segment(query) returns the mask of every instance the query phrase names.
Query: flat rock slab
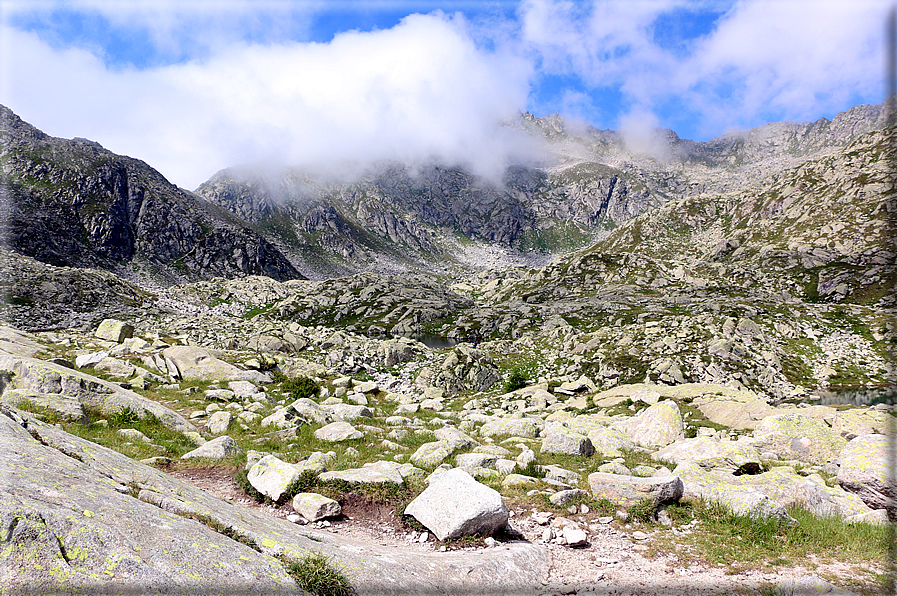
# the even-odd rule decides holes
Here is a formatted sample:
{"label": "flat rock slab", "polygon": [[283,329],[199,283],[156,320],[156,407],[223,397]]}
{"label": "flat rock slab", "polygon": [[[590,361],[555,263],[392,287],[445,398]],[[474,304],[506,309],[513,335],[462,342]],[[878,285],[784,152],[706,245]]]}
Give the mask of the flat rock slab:
{"label": "flat rock slab", "polygon": [[[547,579],[551,558],[546,548],[518,541],[501,548],[472,552],[426,553],[418,550],[384,549],[359,540],[313,530],[221,500],[185,482],[98,445],[73,436],[18,411],[0,412],[0,477],[13,481],[0,492],[0,527],[9,528],[15,516],[19,530],[8,539],[9,554],[0,558],[0,584],[15,591],[29,589],[46,592],[115,593],[150,593],[165,585],[167,594],[190,596],[197,594],[284,595],[298,592],[276,555],[296,559],[317,551],[329,557],[349,578],[357,595],[405,596],[410,593],[447,595],[474,592],[508,595],[538,595]],[[256,550],[215,531],[202,522],[185,516],[208,519],[229,533],[254,543]],[[143,500],[130,496],[128,484],[141,484]],[[20,417],[26,417],[29,430],[39,436],[40,441],[23,428]],[[68,561],[63,558],[59,545],[65,545]]]}
{"label": "flat rock slab", "polygon": [[381,483],[387,483],[404,484],[404,478],[400,470],[402,465],[394,462],[375,462],[367,464],[360,468],[326,472],[319,474],[318,479],[322,481],[335,480],[361,484],[372,483],[376,484]]}
{"label": "flat rock slab", "polygon": [[708,437],[697,437],[676,442],[652,454],[652,459],[659,461],[668,461],[678,465],[684,463],[693,463],[704,468],[720,468],[729,472],[744,471],[755,473],[761,468],[760,454],[754,447],[737,442],[729,441],[722,441]]}
{"label": "flat rock slab", "polygon": [[651,499],[655,506],[676,502],[683,496],[683,482],[679,477],[675,476],[656,477],[646,478],[605,473],[601,472],[596,472],[589,475],[588,480],[593,497],[597,499],[607,499],[617,505],[630,506],[642,500]]}
{"label": "flat rock slab", "polygon": [[405,508],[404,514],[412,516],[436,535],[439,540],[469,535],[490,535],[506,526],[509,514],[498,492],[478,482],[467,471],[456,468],[431,477],[429,486]]}
{"label": "flat rock slab", "polygon": [[847,442],[824,421],[795,412],[795,413],[774,414],[763,419],[753,431],[754,445],[761,452],[769,451],[777,453],[781,459],[794,459],[810,463],[824,464],[836,458]]}

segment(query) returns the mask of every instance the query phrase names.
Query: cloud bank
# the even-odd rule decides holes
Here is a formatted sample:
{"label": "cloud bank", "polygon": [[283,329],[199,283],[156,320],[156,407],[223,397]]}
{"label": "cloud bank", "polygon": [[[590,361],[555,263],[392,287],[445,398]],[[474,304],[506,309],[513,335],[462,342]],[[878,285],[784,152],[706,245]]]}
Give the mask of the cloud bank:
{"label": "cloud bank", "polygon": [[[113,151],[142,158],[179,185],[192,189],[222,167],[249,162],[319,167],[331,164],[365,164],[379,160],[419,161],[431,159],[471,167],[477,174],[497,180],[506,163],[526,156],[532,148],[514,130],[500,125],[517,117],[527,101],[531,64],[506,49],[482,50],[471,40],[464,17],[438,14],[407,16],[398,26],[384,31],[339,33],[330,43],[235,44],[220,49],[206,59],[139,70],[132,68],[110,69],[90,51],[76,49],[55,50],[35,35],[7,28],[1,32],[7,46],[17,48],[16,57],[3,67],[10,83],[2,97],[26,120],[56,136],[91,136]],[[85,122],[91,123],[89,132],[78,127]]]}
{"label": "cloud bank", "polygon": [[[500,126],[526,110],[541,116],[553,112],[603,128],[620,129],[635,150],[649,150],[657,143],[656,126],[671,128],[685,138],[702,139],[779,120],[810,120],[833,115],[858,103],[879,103],[883,95],[884,22],[892,0],[686,0],[616,1],[523,0],[509,11],[488,12],[473,8],[483,3],[449,3],[465,13],[411,14],[378,30],[351,31],[352,11],[432,11],[432,2],[291,2],[284,0],[3,0],[0,28],[0,100],[29,122],[55,136],[93,138],[113,151],[143,159],[179,185],[193,189],[219,169],[242,164],[359,167],[384,159],[415,163],[432,160],[472,167],[478,175],[497,180],[505,163],[534,156],[538,148],[510,127]],[[341,20],[333,37],[314,30],[322,16]]]}

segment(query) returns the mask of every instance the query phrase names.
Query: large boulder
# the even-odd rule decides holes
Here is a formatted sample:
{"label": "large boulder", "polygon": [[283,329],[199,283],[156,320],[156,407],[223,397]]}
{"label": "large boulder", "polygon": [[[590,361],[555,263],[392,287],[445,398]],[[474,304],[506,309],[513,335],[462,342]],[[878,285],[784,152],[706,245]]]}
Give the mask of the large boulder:
{"label": "large boulder", "polygon": [[767,416],[753,430],[754,444],[759,451],[776,453],[780,459],[794,459],[810,463],[824,464],[836,458],[847,441],[822,420],[795,412]]}
{"label": "large boulder", "polygon": [[592,443],[597,452],[606,457],[619,457],[623,455],[623,450],[628,450],[633,448],[634,444],[625,433],[618,429],[607,427],[593,430],[588,433],[588,438]]}
{"label": "large boulder", "polygon": [[588,475],[589,486],[595,499],[606,499],[618,505],[629,506],[643,500],[650,499],[655,507],[676,502],[683,496],[683,484],[681,479],[676,476],[652,477],[646,478],[598,472]]}
{"label": "large boulder", "polygon": [[493,420],[484,423],[479,430],[480,434],[485,437],[506,436],[514,436],[528,438],[536,438],[541,431],[544,425],[541,420],[533,418],[501,418]]}
{"label": "large boulder", "polygon": [[889,500],[897,499],[897,493],[888,476],[890,454],[894,448],[888,436],[880,434],[868,434],[854,438],[842,449],[839,456],[840,466],[837,477],[838,484],[846,490],[856,494],[872,509],[883,509],[887,507]]}
{"label": "large boulder", "polygon": [[614,427],[622,431],[635,443],[641,446],[653,448],[666,446],[684,437],[684,425],[681,413],[676,403],[670,400],[665,400],[649,407],[630,418],[615,424]]}
{"label": "large boulder", "polygon": [[174,346],[164,349],[163,354],[170,375],[184,379],[213,380],[238,380],[245,379],[248,371],[244,371],[211,355],[206,349],[196,346]]}
{"label": "large boulder", "polygon": [[439,541],[467,535],[490,535],[504,528],[508,522],[509,513],[498,492],[478,482],[464,470],[456,468],[432,477],[429,486],[405,508],[404,514],[412,516],[436,535]]}
{"label": "large boulder", "polygon": [[248,481],[257,491],[274,501],[278,501],[284,494],[289,486],[301,476],[301,472],[294,466],[277,458],[273,455],[268,455],[264,457],[249,470]]}
{"label": "large boulder", "polygon": [[547,431],[541,445],[541,453],[546,454],[562,454],[588,457],[595,453],[595,449],[589,438],[570,429],[564,426],[558,425],[553,425]]}
{"label": "large boulder", "polygon": [[731,472],[750,473],[758,473],[761,468],[760,454],[754,447],[740,442],[730,441],[722,441],[709,437],[697,437],[676,442],[652,454],[652,459],[659,461],[668,461],[676,464],[693,463],[707,469],[718,468]]}
{"label": "large boulder", "polygon": [[115,319],[104,319],[99,325],[94,335],[98,338],[117,343],[121,343],[126,339],[132,337],[135,328],[131,325]]}

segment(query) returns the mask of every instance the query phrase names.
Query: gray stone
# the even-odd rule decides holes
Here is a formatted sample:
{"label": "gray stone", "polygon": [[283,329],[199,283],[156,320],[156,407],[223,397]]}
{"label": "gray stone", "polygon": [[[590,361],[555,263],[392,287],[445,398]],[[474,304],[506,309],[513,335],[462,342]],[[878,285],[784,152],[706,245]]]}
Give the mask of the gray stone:
{"label": "gray stone", "polygon": [[317,439],[330,442],[337,442],[362,439],[365,435],[347,422],[338,421],[327,425],[315,431],[314,435]]}
{"label": "gray stone", "polygon": [[653,405],[624,421],[615,424],[614,427],[622,431],[635,443],[644,447],[656,448],[665,446],[684,438],[684,426],[681,414],[676,403],[670,400],[666,400]]}
{"label": "gray stone", "polygon": [[77,356],[75,360],[75,366],[78,368],[82,368],[92,366],[100,362],[110,355],[108,351],[103,351],[101,352],[94,352]]}
{"label": "gray stone", "polygon": [[564,506],[574,499],[589,496],[586,491],[578,489],[572,489],[570,490],[564,490],[556,492],[549,497],[549,501],[556,506]]}
{"label": "gray stone", "polygon": [[556,425],[549,428],[546,433],[541,445],[541,453],[546,454],[562,454],[588,457],[595,453],[595,449],[588,437],[584,436],[569,429],[563,426]]}
{"label": "gray stone", "polygon": [[104,319],[97,328],[95,335],[98,338],[118,343],[122,343],[126,339],[132,336],[135,328],[131,325],[115,319]]}
{"label": "gray stone", "polygon": [[206,424],[206,426],[210,433],[214,435],[219,435],[226,432],[229,428],[233,418],[231,412],[225,410],[213,412]]}
{"label": "gray stone", "polygon": [[337,517],[341,515],[341,507],[339,502],[322,495],[315,493],[298,493],[293,497],[291,505],[294,510],[309,522],[314,522],[328,518]]}
{"label": "gray stone", "polygon": [[207,442],[203,445],[181,456],[181,459],[202,458],[220,459],[227,458],[240,453],[242,451],[234,439],[225,435]]}
{"label": "gray stone", "polygon": [[890,500],[897,499],[897,489],[890,485],[888,474],[888,451],[893,448],[887,436],[879,434],[869,434],[855,437],[842,449],[838,457],[840,465],[836,479],[842,488],[856,494],[872,509],[887,509]]}
{"label": "gray stone", "polygon": [[416,465],[428,468],[438,465],[451,455],[454,450],[449,444],[443,441],[423,443],[408,460]]}
{"label": "gray stone", "polygon": [[668,461],[676,464],[693,463],[705,468],[719,468],[731,472],[739,471],[753,473],[759,472],[761,465],[760,453],[752,446],[738,441],[722,441],[708,437],[696,437],[678,441],[652,454],[651,458],[657,461]]}
{"label": "gray stone", "polygon": [[436,439],[443,441],[448,444],[453,451],[459,449],[464,449],[477,446],[479,443],[468,435],[454,427],[450,426],[443,426],[435,431],[434,435]]}
{"label": "gray stone", "polygon": [[351,483],[366,484],[392,483],[402,485],[404,484],[404,477],[402,473],[402,466],[396,462],[379,461],[365,464],[360,468],[326,472],[318,475],[320,481],[339,480]]}
{"label": "gray stone", "polygon": [[531,418],[503,418],[484,423],[481,427],[479,432],[484,437],[507,436],[516,436],[528,438],[536,438],[544,425],[540,420]]}
{"label": "gray stone", "polygon": [[760,451],[771,451],[777,453],[782,459],[794,459],[811,463],[823,464],[837,457],[847,441],[822,420],[798,413],[786,413],[767,416],[753,430],[754,446]]}
{"label": "gray stone", "polygon": [[248,477],[249,482],[256,490],[274,501],[278,501],[293,481],[299,478],[301,472],[294,466],[279,459],[271,454],[264,457],[249,470]]}
{"label": "gray stone", "polygon": [[466,471],[459,469],[452,469],[431,478],[429,486],[405,508],[404,514],[414,517],[441,540],[474,534],[490,535],[506,526],[508,519],[508,512],[498,492],[476,481]]}
{"label": "gray stone", "polygon": [[245,377],[244,371],[211,355],[206,349],[195,346],[173,346],[163,350],[163,355],[168,366],[169,374],[178,378],[204,380],[239,380]]}
{"label": "gray stone", "polygon": [[593,497],[597,499],[605,498],[618,505],[629,506],[645,499],[651,499],[655,507],[665,504],[678,502],[683,494],[683,484],[681,478],[674,476],[645,478],[596,472],[589,475],[588,480]]}

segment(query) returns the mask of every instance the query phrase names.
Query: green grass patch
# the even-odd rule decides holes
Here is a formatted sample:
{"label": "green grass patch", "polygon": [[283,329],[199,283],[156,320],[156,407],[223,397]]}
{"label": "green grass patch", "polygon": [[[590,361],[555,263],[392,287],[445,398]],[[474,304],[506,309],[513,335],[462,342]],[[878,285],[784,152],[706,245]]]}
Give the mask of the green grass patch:
{"label": "green grass patch", "polygon": [[352,586],[345,574],[334,565],[328,557],[320,553],[313,553],[299,560],[286,562],[286,568],[288,573],[296,582],[301,589],[317,596],[350,596],[353,592]]}

